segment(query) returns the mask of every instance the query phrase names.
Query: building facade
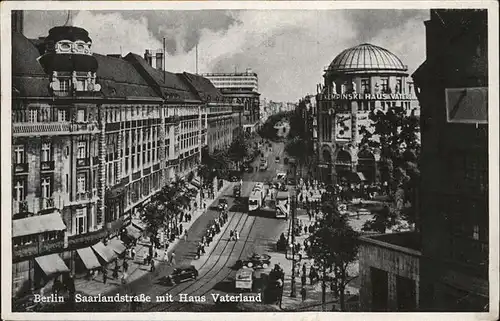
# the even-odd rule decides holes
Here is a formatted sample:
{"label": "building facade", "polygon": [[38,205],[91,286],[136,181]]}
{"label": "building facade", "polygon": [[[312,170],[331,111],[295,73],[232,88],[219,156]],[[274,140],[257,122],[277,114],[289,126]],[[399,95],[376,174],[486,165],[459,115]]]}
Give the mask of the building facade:
{"label": "building facade", "polygon": [[421,235],[422,245],[420,301],[422,311],[488,311],[489,294],[488,273],[489,238],[488,177],[488,55],[487,10],[431,10],[430,20],[425,22],[427,46],[426,60],[413,75],[421,107],[422,148],[421,153]]}
{"label": "building facade", "polygon": [[343,51],[336,57],[325,71],[324,76],[324,84],[318,85],[317,103],[318,107],[318,134],[320,179],[329,182],[337,182],[347,178],[353,173],[360,173],[369,181],[376,181],[379,175],[377,164],[380,158],[380,152],[375,149],[360,145],[362,137],[360,133],[363,127],[373,133],[371,122],[368,116],[371,111],[376,112],[380,111],[384,112],[393,107],[400,107],[408,114],[412,113],[418,115],[419,109],[412,82],[408,77],[407,68],[397,56],[385,49],[371,44],[362,44]]}
{"label": "building facade", "polygon": [[239,118],[240,126],[248,132],[254,132],[257,130],[260,120],[260,93],[258,93],[258,75],[250,69],[248,69],[243,73],[213,73],[203,74],[203,76],[211,81],[215,87],[219,89],[224,97],[229,100],[234,104],[239,104],[243,107],[240,112]]}
{"label": "building facade", "polygon": [[164,186],[176,178],[195,173],[201,158],[201,150],[207,143],[207,109],[198,92],[192,88],[187,75],[162,72],[153,68],[142,58],[133,54],[118,58],[92,53],[92,41],[85,29],[69,26],[52,28],[42,43],[33,42],[16,32],[12,33],[12,97],[13,275],[13,296],[44,286],[54,276],[66,271],[77,275],[89,268],[89,262],[108,263],[110,258],[103,254],[102,247],[111,246],[128,225],[140,206]]}

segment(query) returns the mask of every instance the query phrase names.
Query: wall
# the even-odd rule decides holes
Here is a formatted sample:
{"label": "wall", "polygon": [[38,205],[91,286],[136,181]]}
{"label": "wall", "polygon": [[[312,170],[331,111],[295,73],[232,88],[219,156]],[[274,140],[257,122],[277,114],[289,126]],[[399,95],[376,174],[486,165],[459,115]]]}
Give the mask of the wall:
{"label": "wall", "polygon": [[416,304],[418,308],[418,290],[420,277],[419,262],[419,256],[413,255],[378,245],[362,241],[359,251],[360,298],[360,311],[372,311],[372,284],[370,267],[373,267],[388,272],[388,303],[389,311],[397,311],[397,301],[396,276],[408,278],[415,281],[415,285],[416,291],[415,295],[417,302]]}

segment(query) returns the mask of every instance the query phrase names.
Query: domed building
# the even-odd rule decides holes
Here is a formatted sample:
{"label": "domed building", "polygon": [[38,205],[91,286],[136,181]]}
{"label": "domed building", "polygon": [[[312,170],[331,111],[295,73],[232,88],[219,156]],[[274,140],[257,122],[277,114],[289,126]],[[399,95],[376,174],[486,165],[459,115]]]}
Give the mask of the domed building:
{"label": "domed building", "polygon": [[331,183],[336,183],[344,181],[362,181],[373,182],[378,180],[380,175],[377,164],[381,155],[378,150],[360,144],[363,137],[361,133],[363,127],[373,133],[373,129],[368,116],[371,111],[376,110],[386,111],[393,107],[401,107],[408,114],[419,114],[418,101],[413,89],[413,84],[408,76],[408,69],[398,57],[386,49],[370,44],[365,43],[345,50],[336,56],[326,69],[324,75],[324,84],[318,85],[317,103],[318,107],[318,134],[317,147],[319,163],[319,179]]}

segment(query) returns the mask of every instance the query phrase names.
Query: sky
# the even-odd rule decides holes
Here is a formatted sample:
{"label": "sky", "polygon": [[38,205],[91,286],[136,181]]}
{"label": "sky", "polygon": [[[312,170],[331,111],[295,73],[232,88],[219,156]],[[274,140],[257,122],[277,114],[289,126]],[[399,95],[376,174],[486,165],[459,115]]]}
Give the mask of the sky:
{"label": "sky", "polygon": [[[196,46],[198,46],[198,73],[244,71],[249,67],[258,74],[260,97],[275,101],[295,102],[306,95],[316,93],[316,84],[321,83],[324,70],[342,50],[363,43],[369,43],[383,47],[394,53],[408,66],[410,75],[425,59],[425,32],[424,23],[429,17],[429,11],[405,9],[399,10],[338,9],[334,10],[251,10],[143,11],[72,11],[72,25],[86,29],[93,42],[92,47],[94,52],[102,54],[125,54],[132,52],[143,56],[145,49],[162,49],[162,38],[166,39],[168,56],[166,60],[167,70],[173,72],[196,72]],[[48,35],[49,28],[67,23],[68,11],[25,11],[24,33],[29,39]]]}

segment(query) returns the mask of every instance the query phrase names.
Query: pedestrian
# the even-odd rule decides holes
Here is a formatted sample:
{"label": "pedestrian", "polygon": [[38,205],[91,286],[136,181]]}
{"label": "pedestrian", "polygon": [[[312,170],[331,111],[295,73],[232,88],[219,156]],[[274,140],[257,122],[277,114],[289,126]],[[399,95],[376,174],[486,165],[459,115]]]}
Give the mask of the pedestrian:
{"label": "pedestrian", "polygon": [[175,265],[175,256],[176,256],[174,251],[173,250],[170,256],[170,263],[171,265]]}
{"label": "pedestrian", "polygon": [[124,271],[122,275],[121,282],[123,284],[127,283],[126,282],[126,278],[127,280],[128,275],[126,271]]}
{"label": "pedestrian", "polygon": [[150,272],[154,272],[155,270],[155,263],[153,259],[152,258],[150,268]]}
{"label": "pedestrian", "polygon": [[118,277],[118,273],[119,271],[118,261],[116,261],[115,264],[113,271],[112,277],[115,279],[119,278]]}
{"label": "pedestrian", "polygon": [[188,232],[189,231],[185,230],[184,237],[184,241],[187,241],[188,239]]}
{"label": "pedestrian", "polygon": [[183,233],[183,224],[180,224],[179,227],[179,235],[182,235]]}
{"label": "pedestrian", "polygon": [[103,284],[106,284],[107,278],[107,270],[104,266],[103,268],[103,272],[102,270],[103,276]]}
{"label": "pedestrian", "polygon": [[123,272],[127,272],[128,268],[128,262],[125,260],[124,259],[123,266]]}
{"label": "pedestrian", "polygon": [[236,229],[235,233],[235,237],[237,242],[239,239],[239,233]]}
{"label": "pedestrian", "polygon": [[135,248],[133,248],[132,247],[131,252],[132,259],[135,259],[136,253]]}
{"label": "pedestrian", "polygon": [[304,277],[306,274],[306,264],[304,263],[302,267],[302,272]]}
{"label": "pedestrian", "polygon": [[306,274],[302,274],[301,279],[301,284],[303,288],[304,288],[304,287],[306,284]]}
{"label": "pedestrian", "polygon": [[232,241],[234,237],[234,232],[232,229],[230,232],[230,241]]}
{"label": "pedestrian", "polygon": [[308,230],[308,228],[305,224],[304,226],[304,233],[307,234]]}
{"label": "pedestrian", "polygon": [[305,301],[306,299],[306,290],[304,286],[303,285],[300,292],[302,297],[302,301]]}

